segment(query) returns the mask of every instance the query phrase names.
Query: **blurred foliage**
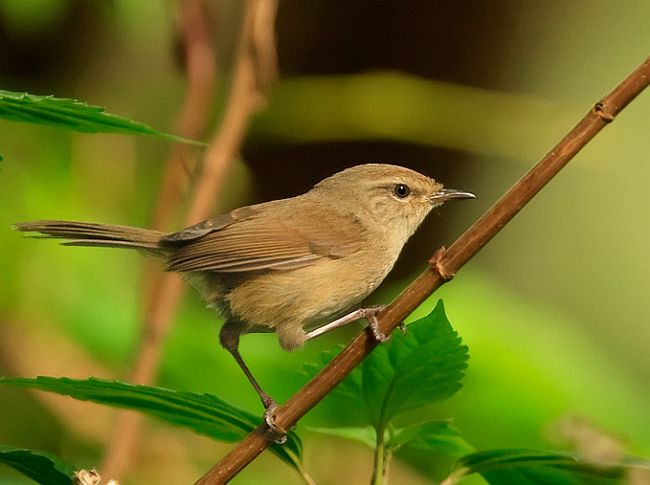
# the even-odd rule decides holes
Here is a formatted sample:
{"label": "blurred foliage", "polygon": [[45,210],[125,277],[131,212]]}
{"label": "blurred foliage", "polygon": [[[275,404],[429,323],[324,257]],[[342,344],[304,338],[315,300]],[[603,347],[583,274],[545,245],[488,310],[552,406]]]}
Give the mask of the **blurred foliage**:
{"label": "blurred foliage", "polygon": [[[568,454],[551,453],[520,449],[504,449],[485,452],[478,452],[463,458],[453,469],[450,479],[446,481],[444,485],[452,485],[465,476],[474,473],[479,473],[485,477],[488,483],[496,485],[505,484],[534,485],[603,485],[621,483],[636,483],[633,473],[645,473],[648,465],[635,462],[630,463],[633,467],[596,465],[583,462]],[[638,484],[646,482],[644,477]]]}
{"label": "blurred foliage", "polygon": [[[439,244],[447,244],[580,119],[587,109],[648,55],[650,4],[643,0],[616,2],[579,0],[446,2],[303,2],[282,1],[278,20],[279,54],[282,74],[267,108],[253,123],[247,143],[216,210],[266,198],[294,195],[344,165],[379,160],[407,165],[480,195],[475,203],[442,208],[415,237],[398,264],[401,277],[388,280],[372,300],[389,302]],[[622,437],[632,453],[649,456],[650,346],[648,289],[650,224],[647,217],[650,146],[650,96],[645,92],[606,129],[488,246],[450,283],[423,305],[412,318],[428,314],[442,295],[449,315],[473,353],[462,391],[451,399],[416,412],[413,420],[450,415],[463,436],[478,448],[547,448],[547,428],[566,413],[585,416]],[[169,144],[155,139],[68,133],[57,129],[0,121],[0,375],[127,378],[140,335],[142,261],[139,254],[109,250],[74,248],[19,237],[10,227],[16,221],[48,217],[148,226]],[[185,85],[173,55],[175,9],[163,2],[59,0],[0,0],[0,88],[81,99],[170,132]],[[113,418],[95,407],[2,388],[3,417],[0,421],[0,442],[51,451],[71,462],[98,464]],[[176,389],[214,393],[229,402],[257,413],[260,405],[228,354],[217,346],[218,319],[189,291],[166,343],[159,384]],[[146,423],[148,434],[157,436],[143,447],[141,468],[133,471],[132,483],[187,483],[207,469],[226,449]],[[327,335],[292,355],[282,352],[271,335],[246,336],[240,348],[252,369],[273,396],[283,401],[304,382],[301,365],[350,337],[358,327]],[[306,467],[320,483],[335,483],[344,475],[353,483],[368,482],[371,452],[313,432],[305,438]],[[444,477],[450,463],[433,461],[428,453],[410,449],[400,453],[389,474],[394,483],[427,483],[428,477]],[[303,423],[320,427],[363,425],[362,408],[342,407],[334,400],[320,404]],[[233,483],[299,483],[290,470],[262,457]],[[220,47],[228,53],[237,23],[224,1],[216,1]],[[25,483],[3,467],[0,483]],[[223,78],[227,77],[228,56],[222,56]]]}
{"label": "blurred foliage", "polygon": [[365,74],[291,78],[280,81],[271,94],[272,106],[259,115],[254,125],[256,136],[296,143],[339,140],[390,140],[409,143],[432,145],[485,156],[519,159],[534,159],[547,145],[538,135],[540,131],[555,132],[560,136],[579,111],[533,97],[428,80],[393,72],[374,72]]}

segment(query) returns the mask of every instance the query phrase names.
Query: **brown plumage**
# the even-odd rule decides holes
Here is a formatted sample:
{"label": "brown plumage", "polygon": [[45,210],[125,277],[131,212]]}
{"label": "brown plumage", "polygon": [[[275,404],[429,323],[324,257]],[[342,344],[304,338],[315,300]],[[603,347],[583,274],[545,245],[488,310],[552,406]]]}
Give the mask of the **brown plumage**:
{"label": "brown plumage", "polygon": [[[183,273],[212,306],[219,308],[226,318],[220,337],[221,342],[235,357],[269,409],[274,403],[260,388],[243,362],[237,348],[240,335],[247,332],[275,331],[283,348],[291,350],[303,344],[310,335],[304,329],[321,323],[358,303],[378,286],[393,266],[404,244],[431,210],[448,199],[474,197],[470,193],[446,189],[432,179],[406,168],[380,163],[354,166],[325,179],[307,193],[291,198],[241,208],[174,233],[168,233],[125,226],[47,220],[19,223],[16,229],[66,239],[66,245],[99,246],[135,248],[164,259],[168,270]],[[348,320],[340,320],[334,327]]]}
{"label": "brown plumage", "polygon": [[181,272],[200,271],[232,272],[266,270],[289,270],[309,265],[320,259],[341,257],[358,250],[362,241],[363,227],[355,220],[346,220],[342,223],[337,218],[334,210],[318,201],[305,200],[302,205],[306,212],[324,214],[324,219],[306,219],[296,214],[292,207],[293,198],[237,209],[217,223],[211,220],[208,228],[203,223],[163,238],[162,243],[168,245],[177,244],[177,248],[168,259],[168,270]]}

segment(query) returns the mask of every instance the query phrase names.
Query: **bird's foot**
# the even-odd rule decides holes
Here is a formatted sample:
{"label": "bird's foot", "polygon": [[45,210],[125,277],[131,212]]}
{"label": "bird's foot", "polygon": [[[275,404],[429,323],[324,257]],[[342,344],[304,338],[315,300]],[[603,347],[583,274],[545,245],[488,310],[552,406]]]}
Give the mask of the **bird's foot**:
{"label": "bird's foot", "polygon": [[278,444],[284,444],[287,440],[287,431],[275,423],[275,412],[278,406],[276,402],[269,398],[269,399],[263,401],[265,409],[264,416],[264,420],[268,429],[265,438]]}
{"label": "bird's foot", "polygon": [[390,336],[385,334],[379,327],[379,321],[377,316],[385,307],[385,305],[380,305],[359,309],[360,317],[364,318],[368,321],[369,327],[375,339],[380,342],[385,342],[389,340]]}

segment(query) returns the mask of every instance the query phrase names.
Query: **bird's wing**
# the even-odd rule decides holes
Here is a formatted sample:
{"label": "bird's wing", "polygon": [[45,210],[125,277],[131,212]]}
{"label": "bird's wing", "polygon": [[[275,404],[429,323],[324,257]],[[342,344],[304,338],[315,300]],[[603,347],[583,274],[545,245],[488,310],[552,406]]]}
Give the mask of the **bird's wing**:
{"label": "bird's wing", "polygon": [[[359,250],[364,240],[363,226],[352,216],[343,217],[328,206],[315,201],[303,200],[298,215],[293,206],[283,201],[238,209],[229,215],[206,221],[169,236],[165,240],[178,247],[171,254],[168,264],[168,270],[185,272],[192,271],[238,272],[274,269],[279,270],[289,270],[309,265],[324,258],[340,258]],[[318,214],[306,218],[305,214]]]}
{"label": "bird's wing", "polygon": [[185,228],[180,231],[163,236],[160,241],[165,245],[169,246],[173,246],[177,243],[182,243],[198,239],[212,232],[220,230],[238,221],[245,220],[260,211],[255,207],[262,207],[263,203],[257,206],[247,206],[236,209],[228,214],[220,215],[214,218],[206,220]]}

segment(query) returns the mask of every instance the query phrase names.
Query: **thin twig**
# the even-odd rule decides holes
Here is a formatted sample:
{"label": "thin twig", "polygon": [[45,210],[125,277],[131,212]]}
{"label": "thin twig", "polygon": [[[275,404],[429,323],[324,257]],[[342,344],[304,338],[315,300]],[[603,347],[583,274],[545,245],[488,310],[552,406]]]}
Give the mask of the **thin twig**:
{"label": "thin twig", "polygon": [[[259,74],[275,65],[275,54],[269,54],[275,50],[275,42],[272,34],[275,17],[275,10],[264,16],[270,26],[263,26],[255,22],[259,10],[266,10],[269,6],[277,6],[273,0],[246,0],[243,22],[230,95],[221,124],[215,136],[210,143],[205,155],[202,173],[186,221],[188,225],[198,222],[208,217],[214,205],[215,198],[225,177],[225,173],[235,159],[238,151],[242,143],[252,115],[263,106],[268,85],[262,87],[258,82],[259,77],[268,78],[268,74]],[[257,28],[266,29],[271,35],[263,36],[272,46],[265,46],[265,51],[260,51],[255,41]]]}
{"label": "thin twig", "polygon": [[278,6],[278,0],[265,0],[258,3],[253,20],[252,45],[258,66],[256,70],[256,81],[258,88],[261,92],[267,92],[271,85],[276,80],[278,73],[278,64],[274,25]]}
{"label": "thin twig", "polygon": [[[175,123],[173,132],[185,138],[202,139],[214,103],[217,74],[217,58],[214,43],[215,20],[204,0],[179,0],[180,31],[185,54],[186,90],[182,106]],[[173,144],[168,160],[153,214],[151,228],[165,231],[190,183],[194,167],[191,162],[195,149],[188,144]]]}
{"label": "thin twig", "polygon": [[[228,170],[234,161],[245,135],[251,115],[263,105],[264,97],[268,84],[260,87],[259,78],[270,82],[276,71],[275,43],[273,33],[273,26],[277,4],[274,0],[248,0],[245,5],[231,89],[223,118],[205,153],[200,176],[185,221],[187,225],[194,224],[210,216]],[[154,379],[160,358],[163,340],[181,297],[184,285],[181,276],[166,272],[158,281],[151,293],[145,313],[145,333],[131,381],[137,383],[151,383]],[[108,476],[121,476],[132,454],[141,417],[132,413],[123,413],[118,421],[102,470]],[[179,193],[172,197],[161,195],[161,205],[155,217],[154,225],[164,225],[174,204],[181,197]],[[196,50],[188,60],[203,61],[210,55],[214,57],[205,38],[192,37]],[[182,5],[192,10],[185,11],[184,22],[194,22],[201,21],[194,16],[204,14],[202,3],[185,0]],[[182,163],[177,163],[175,168],[169,169],[165,184],[176,185]],[[210,106],[209,99],[200,99],[198,94],[185,100],[193,105],[204,103],[202,110]],[[194,89],[206,88],[206,80],[195,80]],[[199,129],[198,125],[185,120],[187,129]],[[187,24],[184,30],[188,34],[192,26]],[[261,41],[265,42],[262,50]]]}
{"label": "thin twig", "polygon": [[[413,310],[446,281],[439,270],[449,275],[453,275],[502,229],[568,162],[586,144],[650,83],[650,62],[649,58],[616,87],[608,96],[594,106],[569,134],[564,137],[559,143],[478,220],[445,251],[437,252],[436,264],[416,278],[379,316],[380,330],[387,334],[393,331]],[[289,429],[352,371],[378,344],[369,332],[363,331],[308,383],[275,412],[275,421],[280,428]],[[235,447],[232,451],[195,483],[199,485],[225,484],[269,446],[269,442],[263,437],[266,426],[263,422],[257,429]]]}

